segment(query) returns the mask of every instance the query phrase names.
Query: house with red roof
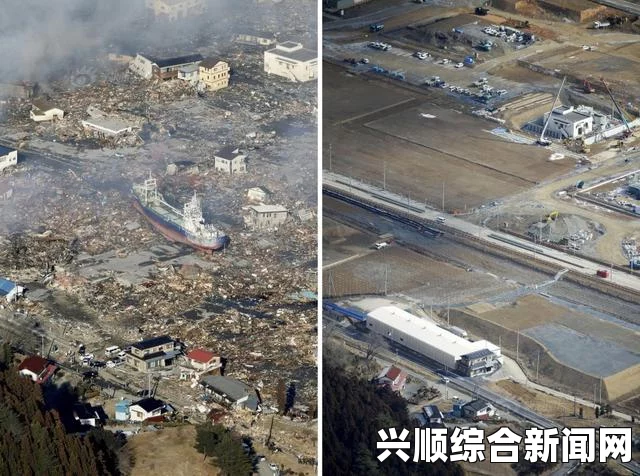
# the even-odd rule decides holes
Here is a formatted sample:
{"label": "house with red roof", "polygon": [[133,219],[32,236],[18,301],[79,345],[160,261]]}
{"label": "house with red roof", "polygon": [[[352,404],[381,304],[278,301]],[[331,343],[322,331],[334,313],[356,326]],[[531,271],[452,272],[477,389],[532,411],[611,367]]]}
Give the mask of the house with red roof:
{"label": "house with red roof", "polygon": [[20,375],[28,377],[33,381],[40,384],[46,383],[53,375],[57,371],[57,366],[52,362],[42,357],[35,355],[25,358],[18,367],[18,371]]}
{"label": "house with red roof", "polygon": [[221,360],[220,356],[210,351],[201,348],[197,348],[189,351],[185,356],[185,363],[181,367],[181,379],[185,380],[189,378],[198,377],[203,374],[212,372],[221,368]]}
{"label": "house with red roof", "polygon": [[407,373],[401,369],[392,365],[385,368],[378,376],[375,380],[377,384],[383,386],[387,386],[393,391],[399,391],[405,388],[406,381],[407,377]]}

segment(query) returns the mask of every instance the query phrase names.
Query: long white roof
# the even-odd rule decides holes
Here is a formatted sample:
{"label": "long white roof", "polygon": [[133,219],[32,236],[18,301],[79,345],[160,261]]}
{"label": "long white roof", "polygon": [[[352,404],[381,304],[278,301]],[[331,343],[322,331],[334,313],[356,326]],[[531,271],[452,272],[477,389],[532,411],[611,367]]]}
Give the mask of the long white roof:
{"label": "long white roof", "polygon": [[500,348],[490,342],[483,340],[472,342],[464,338],[454,334],[440,327],[426,319],[421,318],[403,310],[395,306],[382,306],[368,313],[368,319],[372,319],[385,324],[398,331],[421,341],[430,346],[440,349],[448,354],[457,356],[458,358],[463,355],[482,349],[486,348],[495,352]]}

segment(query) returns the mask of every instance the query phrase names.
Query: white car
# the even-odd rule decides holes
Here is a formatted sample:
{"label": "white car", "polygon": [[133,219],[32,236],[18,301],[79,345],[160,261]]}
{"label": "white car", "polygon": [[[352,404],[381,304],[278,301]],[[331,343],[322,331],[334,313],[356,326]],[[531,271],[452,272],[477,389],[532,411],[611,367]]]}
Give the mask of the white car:
{"label": "white car", "polygon": [[113,361],[109,360],[106,363],[106,367],[108,368],[112,368],[116,367],[116,365]]}
{"label": "white car", "polygon": [[455,67],[456,68],[461,68],[465,65],[461,62],[460,62],[456,64]]}
{"label": "white car", "polygon": [[449,63],[450,61],[451,60],[445,58],[441,60],[441,64],[445,65]]}
{"label": "white car", "polygon": [[380,243],[375,243],[374,246],[375,249],[379,250],[389,246],[388,243],[384,242],[378,242]]}

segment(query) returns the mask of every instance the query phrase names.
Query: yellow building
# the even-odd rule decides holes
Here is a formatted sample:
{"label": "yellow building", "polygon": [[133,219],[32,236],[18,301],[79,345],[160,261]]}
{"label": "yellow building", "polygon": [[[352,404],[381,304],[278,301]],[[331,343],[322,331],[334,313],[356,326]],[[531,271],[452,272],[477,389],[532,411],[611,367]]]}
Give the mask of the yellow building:
{"label": "yellow building", "polygon": [[229,73],[230,69],[228,63],[214,58],[208,58],[199,63],[199,79],[206,89],[214,91],[227,87],[229,82]]}
{"label": "yellow building", "polygon": [[156,17],[163,17],[173,21],[181,18],[185,18],[202,14],[205,10],[205,0],[146,0],[146,4],[147,8],[151,9]]}

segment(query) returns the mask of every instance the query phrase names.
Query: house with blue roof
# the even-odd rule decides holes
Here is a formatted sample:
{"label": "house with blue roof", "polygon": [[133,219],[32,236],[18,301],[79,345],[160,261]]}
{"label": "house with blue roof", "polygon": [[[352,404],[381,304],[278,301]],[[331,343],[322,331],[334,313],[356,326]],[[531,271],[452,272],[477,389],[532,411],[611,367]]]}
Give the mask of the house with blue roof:
{"label": "house with blue roof", "polygon": [[16,283],[12,281],[8,280],[4,278],[0,278],[0,298],[4,298],[7,302],[11,302],[16,301],[18,297],[22,296],[24,292],[24,288]]}

